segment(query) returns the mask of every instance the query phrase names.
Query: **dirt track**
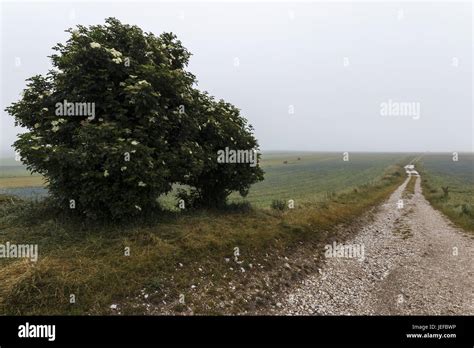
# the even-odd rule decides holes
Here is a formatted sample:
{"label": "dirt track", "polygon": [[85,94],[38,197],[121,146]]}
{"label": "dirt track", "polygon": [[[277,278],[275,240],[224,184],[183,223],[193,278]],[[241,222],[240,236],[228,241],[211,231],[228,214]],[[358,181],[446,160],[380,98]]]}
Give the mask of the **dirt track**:
{"label": "dirt track", "polygon": [[[361,229],[354,238],[343,243],[364,247],[364,258],[332,257],[326,258],[318,274],[312,275],[283,294],[272,314],[344,315],[395,315],[400,314],[437,315],[474,315],[474,238],[455,227],[426,201],[421,192],[419,176],[416,182],[414,196],[404,193],[408,178],[376,212],[372,221]],[[402,209],[397,204],[401,198],[405,202]]]}

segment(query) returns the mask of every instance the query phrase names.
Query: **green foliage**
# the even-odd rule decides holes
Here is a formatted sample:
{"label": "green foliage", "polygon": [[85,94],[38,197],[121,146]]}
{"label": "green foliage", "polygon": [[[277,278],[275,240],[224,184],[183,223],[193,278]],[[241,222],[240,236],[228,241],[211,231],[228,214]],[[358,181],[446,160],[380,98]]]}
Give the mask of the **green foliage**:
{"label": "green foliage", "polygon": [[[225,202],[227,196],[235,190],[245,194],[252,183],[262,179],[263,173],[259,167],[251,168],[217,166],[216,149],[231,145],[257,148],[257,144],[246,121],[232,105],[212,98],[194,88],[195,76],[185,70],[191,55],[172,33],[164,33],[159,36],[144,32],[136,26],[125,25],[110,17],[105,24],[66,30],[72,35],[65,44],[57,44],[53,49],[57,52],[51,56],[53,67],[45,77],[37,75],[31,78],[21,100],[6,109],[28,132],[21,134],[14,145],[29,169],[46,176],[50,192],[62,209],[69,209],[72,201],[75,206],[71,211],[82,213],[92,218],[103,217],[121,218],[140,214],[157,209],[157,197],[170,191],[174,183],[182,183],[194,186],[203,205]],[[95,115],[58,115],[58,108],[64,101],[94,105]],[[234,144],[229,144],[230,139],[235,139]]]}
{"label": "green foliage", "polygon": [[[200,102],[194,104],[190,112],[198,123],[199,132],[197,141],[201,146],[202,151],[196,154],[203,165],[203,169],[184,178],[180,183],[193,187],[187,199],[193,207],[210,207],[221,208],[227,203],[227,198],[232,191],[237,191],[243,198],[247,195],[251,184],[263,180],[263,171],[258,165],[253,167],[248,163],[217,163],[218,151],[223,150],[227,147],[234,150],[251,151],[258,149],[258,143],[252,134],[253,130],[245,118],[240,116],[240,111],[232,105],[221,100],[217,102],[206,93],[195,91],[194,98]],[[259,153],[256,160],[260,159]]]}

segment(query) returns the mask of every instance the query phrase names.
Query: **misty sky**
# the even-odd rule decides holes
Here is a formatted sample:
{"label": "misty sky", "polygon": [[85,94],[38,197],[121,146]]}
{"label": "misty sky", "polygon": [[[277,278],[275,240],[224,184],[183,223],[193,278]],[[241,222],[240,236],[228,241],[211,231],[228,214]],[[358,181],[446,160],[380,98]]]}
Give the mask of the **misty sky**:
{"label": "misty sky", "polygon": [[[13,152],[11,146],[21,129],[13,127],[13,120],[3,109],[18,98],[27,78],[36,74],[45,74],[50,67],[51,46],[68,39],[64,30],[77,24],[103,24],[105,17],[115,17],[128,24],[134,24],[157,35],[165,31],[173,31],[193,54],[188,69],[197,76],[199,88],[236,105],[253,126],[262,150],[371,151],[473,151],[472,80],[472,4],[445,2],[423,3],[359,2],[353,3],[299,2],[258,3],[248,2],[160,2],[156,3],[122,2],[60,2],[7,2],[1,4],[1,66],[0,157],[11,156]],[[418,103],[419,116],[381,115],[381,103],[394,102]]]}

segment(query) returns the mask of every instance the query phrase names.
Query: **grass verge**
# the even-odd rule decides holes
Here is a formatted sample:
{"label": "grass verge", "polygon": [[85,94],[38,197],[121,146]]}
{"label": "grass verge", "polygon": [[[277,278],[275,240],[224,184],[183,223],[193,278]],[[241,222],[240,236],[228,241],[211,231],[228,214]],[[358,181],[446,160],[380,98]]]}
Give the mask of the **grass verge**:
{"label": "grass verge", "polygon": [[407,184],[403,193],[404,198],[408,198],[415,194],[415,186],[417,178],[417,177],[412,175],[411,177],[410,175],[410,179]]}

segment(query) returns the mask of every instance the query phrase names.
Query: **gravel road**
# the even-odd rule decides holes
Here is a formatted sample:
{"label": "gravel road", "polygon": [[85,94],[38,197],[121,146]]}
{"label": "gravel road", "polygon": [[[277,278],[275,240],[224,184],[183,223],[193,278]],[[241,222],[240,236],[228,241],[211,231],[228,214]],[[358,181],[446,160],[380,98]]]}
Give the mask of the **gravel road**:
{"label": "gravel road", "polygon": [[[404,193],[409,177],[374,214],[373,219],[367,224],[350,240],[343,241],[345,246],[356,246],[365,253],[356,257],[326,257],[318,273],[310,276],[284,293],[281,297],[273,314],[306,315],[445,315],[474,315],[474,240],[472,236],[455,227],[426,201],[421,192],[420,177],[416,178],[415,195]],[[403,208],[399,203],[403,199]]]}

